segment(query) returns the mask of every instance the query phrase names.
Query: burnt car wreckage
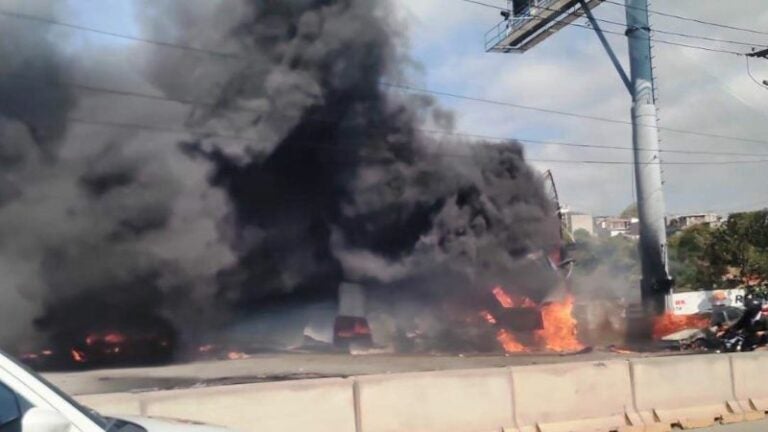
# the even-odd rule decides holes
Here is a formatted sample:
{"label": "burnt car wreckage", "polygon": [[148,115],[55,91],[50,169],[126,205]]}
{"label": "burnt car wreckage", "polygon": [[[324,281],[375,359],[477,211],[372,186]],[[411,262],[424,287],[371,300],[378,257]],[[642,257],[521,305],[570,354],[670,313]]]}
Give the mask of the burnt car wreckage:
{"label": "burnt car wreckage", "polygon": [[[573,268],[574,261],[568,257],[563,236],[564,232],[563,216],[554,179],[551,171],[546,171],[543,176],[546,191],[552,203],[559,221],[560,246],[552,250],[529,253],[518,263],[517,273],[546,274],[546,278],[539,278],[528,284],[524,282],[515,284],[512,296],[499,286],[480,296],[463,289],[447,291],[442,299],[431,299],[436,305],[444,302],[448,320],[472,321],[479,314],[495,332],[510,331],[521,335],[524,342],[531,343],[533,332],[542,330],[545,326],[541,307],[570,295],[570,278]],[[333,326],[333,344],[338,349],[346,350],[369,349],[375,347],[376,328],[370,324],[367,315],[367,299],[372,293],[369,288],[353,283],[342,283],[339,288],[338,297],[339,310]],[[484,351],[498,347],[498,337],[487,337],[494,332],[483,334],[471,331],[477,327],[469,326],[466,333],[450,335],[452,339],[458,339],[461,345],[470,350],[475,349]],[[421,336],[419,330],[398,328],[400,339],[409,339],[412,344]],[[451,304],[461,304],[461,311],[451,310]],[[468,317],[465,311],[476,311],[475,317]],[[542,285],[549,285],[544,290]]]}

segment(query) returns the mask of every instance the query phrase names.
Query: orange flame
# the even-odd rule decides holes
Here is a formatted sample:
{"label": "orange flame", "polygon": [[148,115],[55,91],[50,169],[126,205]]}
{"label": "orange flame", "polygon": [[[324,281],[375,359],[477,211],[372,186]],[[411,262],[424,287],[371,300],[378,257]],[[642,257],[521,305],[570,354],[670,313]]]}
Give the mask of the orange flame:
{"label": "orange flame", "polygon": [[574,300],[573,295],[569,295],[559,302],[553,302],[543,305],[541,309],[543,324],[544,328],[536,332],[536,338],[546,349],[558,352],[577,351],[583,349],[584,345],[577,339],[577,322],[572,315]]}
{"label": "orange flame", "polygon": [[657,340],[672,333],[689,328],[695,328],[699,329],[708,327],[710,323],[710,319],[703,315],[675,315],[669,312],[654,318],[653,327],[653,337]]}
{"label": "orange flame", "polygon": [[522,352],[527,352],[528,350],[525,346],[520,343],[511,332],[506,329],[499,329],[497,332],[496,337],[499,342],[503,348],[507,353]]}
{"label": "orange flame", "polygon": [[490,324],[496,324],[497,322],[496,320],[490,312],[486,311],[482,311],[481,310],[480,315],[484,320]]}
{"label": "orange flame", "polygon": [[85,341],[87,345],[91,346],[98,343],[102,343],[114,345],[125,343],[127,338],[123,333],[112,331],[107,332],[95,333],[90,334],[86,337]]}
{"label": "orange flame", "polygon": [[537,306],[530,298],[523,296],[513,296],[509,294],[500,286],[497,286],[492,289],[492,292],[501,305],[505,308],[513,308],[517,307],[524,308],[532,308]]}
{"label": "orange flame", "polygon": [[86,362],[86,358],[84,353],[82,351],[73,348],[70,352],[72,357],[74,361],[78,363],[82,363]]}
{"label": "orange flame", "polygon": [[230,360],[240,360],[249,358],[250,356],[242,352],[236,352],[232,351],[234,352],[229,352],[226,357]]}

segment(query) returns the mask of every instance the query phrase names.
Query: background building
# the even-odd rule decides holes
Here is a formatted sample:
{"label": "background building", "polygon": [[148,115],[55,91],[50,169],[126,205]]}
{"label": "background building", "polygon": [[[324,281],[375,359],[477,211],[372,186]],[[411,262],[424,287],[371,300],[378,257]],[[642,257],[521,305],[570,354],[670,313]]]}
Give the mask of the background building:
{"label": "background building", "polygon": [[600,237],[612,237],[620,235],[636,238],[638,234],[638,218],[629,218],[609,217],[597,217],[594,222],[596,234]]}
{"label": "background building", "polygon": [[682,215],[670,218],[668,224],[670,228],[677,229],[685,229],[697,225],[705,224],[714,227],[719,226],[722,222],[722,217],[715,213],[696,213],[692,214]]}
{"label": "background building", "polygon": [[572,211],[566,207],[561,209],[561,210],[566,231],[572,236],[573,236],[576,231],[583,230],[587,232],[591,235],[595,235],[594,223],[594,219],[592,215],[584,213]]}

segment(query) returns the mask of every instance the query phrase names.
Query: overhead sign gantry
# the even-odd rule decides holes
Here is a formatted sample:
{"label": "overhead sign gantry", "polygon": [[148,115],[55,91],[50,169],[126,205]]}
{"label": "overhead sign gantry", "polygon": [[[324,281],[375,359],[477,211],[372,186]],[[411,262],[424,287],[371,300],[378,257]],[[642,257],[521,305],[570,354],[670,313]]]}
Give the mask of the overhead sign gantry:
{"label": "overhead sign gantry", "polygon": [[[502,11],[503,21],[486,33],[485,38],[485,47],[487,52],[516,53],[522,53],[533,47],[573,21],[585,15],[585,10],[581,7],[580,0],[511,0],[507,11]],[[601,4],[605,0],[590,0],[585,3],[587,8],[591,9]]]}

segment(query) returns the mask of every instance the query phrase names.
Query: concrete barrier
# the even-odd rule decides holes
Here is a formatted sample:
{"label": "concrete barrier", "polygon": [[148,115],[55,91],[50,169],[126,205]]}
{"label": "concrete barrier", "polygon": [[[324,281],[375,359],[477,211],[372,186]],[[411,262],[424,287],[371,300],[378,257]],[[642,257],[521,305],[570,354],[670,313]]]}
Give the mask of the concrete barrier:
{"label": "concrete barrier", "polygon": [[732,422],[743,420],[745,415],[734,397],[731,375],[730,358],[725,355],[692,355],[686,356],[639,359],[630,361],[635,403],[636,409],[647,426],[666,429],[675,424],[688,428],[710,426],[717,421]]}
{"label": "concrete barrier", "polygon": [[159,392],[146,396],[142,399],[145,415],[194,420],[211,424],[224,426],[243,432],[274,432],[297,431],[332,432],[356,432],[353,381],[345,379],[319,379],[206,388],[200,389]]}
{"label": "concrete barrier", "polygon": [[115,394],[84,396],[77,398],[83,403],[101,412],[109,414],[138,415],[191,420],[213,425],[223,426],[242,432],[274,432],[297,431],[332,432],[356,432],[353,386],[353,381],[344,379],[310,380],[253,384],[153,392],[133,394]]}
{"label": "concrete barrier", "polygon": [[644,429],[643,423],[633,406],[629,365],[627,361],[573,363],[511,368],[514,406],[516,423],[522,432],[571,432],[594,431],[640,431]]}
{"label": "concrete barrier", "polygon": [[768,359],[768,353],[744,353],[731,355],[697,355],[600,362],[572,363],[504,368],[365,376],[352,379],[327,379],[224,386],[131,394],[127,393],[79,396],[78,400],[108,415],[142,415],[184,419],[224,426],[243,432],[276,432],[310,430],[314,432],[436,432],[552,432],[669,431],[674,424],[687,428],[711,425],[717,421],[729,422],[762,418],[768,410],[768,387],[762,378]]}
{"label": "concrete barrier", "polygon": [[735,398],[743,409],[748,420],[755,420],[764,418],[768,408],[768,383],[764,380],[766,369],[768,365],[768,353],[762,352],[753,352],[751,353],[741,353],[731,355],[734,391]]}
{"label": "concrete barrier", "polygon": [[358,411],[358,432],[485,432],[498,431],[503,428],[514,429],[512,410],[512,395],[510,377],[507,368],[451,371],[356,377],[356,399]]}

